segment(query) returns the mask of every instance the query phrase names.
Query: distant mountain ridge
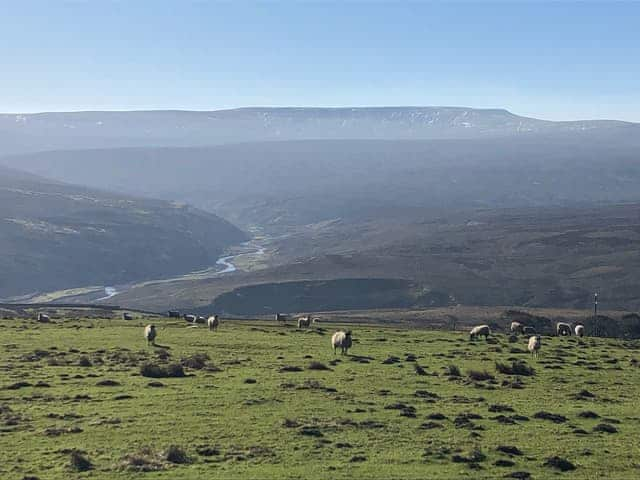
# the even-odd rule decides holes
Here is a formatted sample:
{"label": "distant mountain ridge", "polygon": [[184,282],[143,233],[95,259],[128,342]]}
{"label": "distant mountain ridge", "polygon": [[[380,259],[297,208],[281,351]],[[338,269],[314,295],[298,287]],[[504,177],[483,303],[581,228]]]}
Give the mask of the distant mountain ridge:
{"label": "distant mountain ridge", "polygon": [[367,139],[391,140],[474,139],[535,134],[566,133],[597,129],[613,129],[638,128],[638,124],[613,120],[551,121],[519,116],[503,109],[480,109],[461,107],[373,107],[339,108],[294,107],[270,108],[249,107],[229,110],[203,111],[162,110],[154,111],[89,111],[85,112],[18,114],[0,114],[0,155],[52,150],[149,146],[202,146],[259,141]]}

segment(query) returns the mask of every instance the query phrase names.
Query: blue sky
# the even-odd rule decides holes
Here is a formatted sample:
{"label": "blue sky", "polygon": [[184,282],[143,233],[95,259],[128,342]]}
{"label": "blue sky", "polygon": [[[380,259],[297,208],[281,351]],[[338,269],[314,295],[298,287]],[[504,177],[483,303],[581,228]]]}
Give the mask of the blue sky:
{"label": "blue sky", "polygon": [[507,108],[516,113],[550,119],[613,118],[640,121],[640,3],[503,2],[499,3],[387,2],[237,2],[233,3],[135,0],[116,2],[97,0],[82,2],[0,0],[0,112],[106,109],[212,109],[248,106],[456,105]]}

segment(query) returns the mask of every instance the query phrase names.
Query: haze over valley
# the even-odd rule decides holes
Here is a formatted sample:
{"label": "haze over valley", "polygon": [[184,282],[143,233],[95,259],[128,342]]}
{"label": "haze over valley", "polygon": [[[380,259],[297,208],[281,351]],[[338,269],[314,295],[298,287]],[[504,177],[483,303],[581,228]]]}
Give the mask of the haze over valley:
{"label": "haze over valley", "polygon": [[[4,233],[16,280],[26,275],[24,265],[38,263],[24,279],[3,287],[0,296],[17,297],[75,288],[52,296],[67,301],[93,301],[100,297],[94,289],[85,294],[81,287],[128,285],[101,301],[155,310],[213,308],[236,314],[267,314],[280,306],[286,310],[457,305],[513,305],[583,308],[596,288],[604,292],[612,309],[640,309],[634,290],[640,279],[636,274],[640,163],[640,124],[611,121],[552,122],[517,116],[507,111],[451,107],[390,107],[386,108],[253,108],[207,112],[170,111],[57,113],[1,116],[0,131],[17,141],[2,144],[0,164],[24,173],[28,188],[10,189],[16,180],[5,174],[5,221],[14,230]],[[53,186],[59,191],[86,189],[84,201],[40,203],[25,213],[23,197]],[[341,301],[327,303],[324,293],[310,293],[312,300],[297,301],[301,281],[309,293],[343,283],[346,294]],[[31,242],[55,240],[61,251],[23,253],[25,234]],[[218,259],[226,254],[235,263],[222,274]],[[101,237],[83,235],[78,222],[91,231],[105,231]],[[239,306],[225,296],[233,291],[244,299]],[[211,275],[183,275],[208,268]],[[96,250],[91,268],[82,267]],[[240,244],[255,236],[251,248]],[[364,279],[371,279],[371,293]]]}

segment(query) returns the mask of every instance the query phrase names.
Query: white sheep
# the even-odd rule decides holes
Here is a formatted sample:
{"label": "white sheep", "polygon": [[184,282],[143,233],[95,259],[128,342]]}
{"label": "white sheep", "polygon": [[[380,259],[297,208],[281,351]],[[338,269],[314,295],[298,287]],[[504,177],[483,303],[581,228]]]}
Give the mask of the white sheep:
{"label": "white sheep", "polygon": [[309,328],[311,324],[311,317],[309,316],[305,316],[307,317],[302,317],[298,318],[298,328]]}
{"label": "white sheep", "polygon": [[348,354],[348,350],[352,345],[352,333],[349,329],[348,331],[339,331],[334,333],[331,340],[332,346],[334,350],[334,355],[336,354],[336,350],[340,347],[342,355]]}
{"label": "white sheep", "polygon": [[198,318],[194,315],[190,315],[185,314],[184,317],[185,321],[189,323],[196,323],[197,319]]}
{"label": "white sheep", "polygon": [[562,322],[558,322],[556,328],[557,336],[571,336],[572,332],[571,326],[569,324]]}
{"label": "white sheep", "polygon": [[50,317],[47,315],[43,313],[39,313],[37,318],[38,322],[43,323],[49,323],[50,321]]}
{"label": "white sheep", "polygon": [[580,324],[579,324],[575,326],[575,335],[578,337],[583,337],[585,334],[585,329],[584,325]]}
{"label": "white sheep", "polygon": [[478,337],[481,336],[485,336],[485,341],[491,333],[491,330],[489,326],[485,324],[474,327],[470,332],[470,340],[474,340]]}
{"label": "white sheep", "polygon": [[155,345],[155,339],[157,335],[155,325],[150,324],[145,327],[144,332],[144,336],[148,343],[148,344]]}
{"label": "white sheep", "polygon": [[528,349],[531,354],[537,358],[538,357],[538,353],[541,347],[541,336],[539,335],[534,335],[529,338],[528,347]]}
{"label": "white sheep", "polygon": [[220,323],[218,315],[213,315],[208,318],[207,323],[210,331],[217,330],[218,327]]}
{"label": "white sheep", "polygon": [[522,323],[515,321],[513,321],[510,327],[511,333],[516,335],[521,334],[523,333],[523,329],[524,327]]}

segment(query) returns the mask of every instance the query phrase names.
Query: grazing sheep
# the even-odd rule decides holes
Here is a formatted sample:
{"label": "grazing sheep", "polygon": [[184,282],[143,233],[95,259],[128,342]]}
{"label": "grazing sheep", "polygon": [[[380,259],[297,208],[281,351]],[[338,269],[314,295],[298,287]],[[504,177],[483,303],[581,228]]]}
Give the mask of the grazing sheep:
{"label": "grazing sheep", "polygon": [[491,334],[491,330],[488,325],[484,324],[485,325],[480,325],[473,328],[470,332],[470,340],[474,340],[480,336],[485,336],[485,340],[489,338],[487,337]]}
{"label": "grazing sheep", "polygon": [[311,321],[313,325],[314,324],[319,323],[320,321],[320,317],[313,317]]}
{"label": "grazing sheep", "polygon": [[511,333],[516,335],[524,333],[523,330],[524,327],[522,323],[515,321],[513,321],[510,327]]}
{"label": "grazing sheep", "polygon": [[557,336],[571,336],[572,332],[572,330],[569,324],[561,322],[558,322],[556,328]]}
{"label": "grazing sheep", "polygon": [[48,323],[50,322],[50,318],[48,315],[41,313],[39,313],[37,319],[38,322],[43,323]]}
{"label": "grazing sheep", "polygon": [[123,313],[123,320],[133,320],[133,316],[129,313],[125,313],[127,312]]}
{"label": "grazing sheep", "polygon": [[585,329],[584,325],[580,324],[579,324],[575,326],[575,335],[578,337],[583,337],[585,334]]}
{"label": "grazing sheep", "polygon": [[331,340],[334,351],[334,355],[336,354],[336,350],[340,347],[342,355],[348,354],[348,350],[352,345],[352,333],[349,329],[348,331],[339,331],[334,333]]}
{"label": "grazing sheep", "polygon": [[309,328],[311,324],[311,317],[309,316],[305,316],[307,317],[302,317],[298,318],[298,328]]}
{"label": "grazing sheep", "polygon": [[202,324],[206,324],[207,322],[206,318],[203,316],[198,316],[196,319],[195,323]]}
{"label": "grazing sheep", "polygon": [[218,315],[213,315],[208,318],[207,323],[210,331],[217,330],[218,327],[220,323]]}
{"label": "grazing sheep", "polygon": [[144,336],[148,343],[148,345],[155,345],[155,339],[157,335],[155,325],[150,324],[145,327],[144,332]]}
{"label": "grazing sheep", "polygon": [[538,357],[538,353],[541,347],[541,336],[539,335],[534,335],[529,338],[528,347],[528,349],[531,354],[537,358]]}
{"label": "grazing sheep", "polygon": [[290,316],[284,313],[276,313],[276,322],[288,323],[287,322],[287,320],[289,317]]}
{"label": "grazing sheep", "polygon": [[185,314],[184,317],[185,321],[189,323],[196,323],[197,319],[198,318],[194,315],[189,315]]}
{"label": "grazing sheep", "polygon": [[530,326],[524,326],[523,329],[523,334],[526,335],[534,335],[536,334],[536,330],[534,327]]}

